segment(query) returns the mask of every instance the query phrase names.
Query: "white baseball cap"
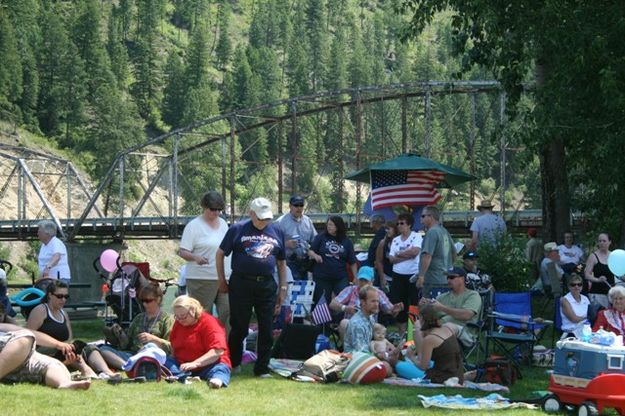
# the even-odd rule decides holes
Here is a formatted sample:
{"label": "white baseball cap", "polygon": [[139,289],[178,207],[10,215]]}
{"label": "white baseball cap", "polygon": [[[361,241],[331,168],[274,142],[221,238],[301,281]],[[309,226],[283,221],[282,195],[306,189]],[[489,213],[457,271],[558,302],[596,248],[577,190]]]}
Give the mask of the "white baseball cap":
{"label": "white baseball cap", "polygon": [[272,206],[270,201],[265,198],[260,197],[251,201],[250,206],[250,210],[254,211],[259,220],[273,219]]}

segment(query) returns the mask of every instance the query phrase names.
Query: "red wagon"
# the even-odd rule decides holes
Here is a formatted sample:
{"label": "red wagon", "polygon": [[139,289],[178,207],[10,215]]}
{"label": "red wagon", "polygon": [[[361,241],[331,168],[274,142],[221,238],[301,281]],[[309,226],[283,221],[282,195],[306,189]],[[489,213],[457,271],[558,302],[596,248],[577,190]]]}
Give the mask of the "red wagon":
{"label": "red wagon", "polygon": [[620,415],[625,415],[625,374],[611,373],[609,374],[600,374],[591,380],[574,377],[552,374],[550,379],[549,390],[552,393],[543,399],[542,408],[547,412],[558,412],[566,406],[575,406],[577,416],[597,415],[607,408],[615,408]]}

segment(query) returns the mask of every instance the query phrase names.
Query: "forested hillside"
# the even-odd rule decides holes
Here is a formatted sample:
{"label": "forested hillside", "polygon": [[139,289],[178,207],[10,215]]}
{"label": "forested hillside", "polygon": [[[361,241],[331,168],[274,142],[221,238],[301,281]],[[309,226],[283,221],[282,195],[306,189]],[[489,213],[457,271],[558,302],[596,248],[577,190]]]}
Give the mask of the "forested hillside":
{"label": "forested hillside", "polygon": [[[416,40],[401,44],[398,33],[406,18],[396,13],[399,0],[130,0],[102,1],[0,0],[0,117],[44,135],[59,148],[71,149],[96,178],[102,176],[117,152],[159,134],[230,110],[251,107],[279,99],[351,87],[413,82],[419,80],[454,80],[461,70],[460,59],[452,57],[452,30],[449,13],[439,13]],[[426,152],[434,159],[470,171],[481,179],[478,192],[491,198],[501,183],[500,158],[500,101],[497,94],[475,97],[442,97],[433,105],[432,142]],[[303,121],[299,126],[299,157],[303,161],[297,174],[298,189],[315,194],[314,206],[325,211],[351,209],[340,174],[353,169],[354,137],[353,113],[344,118],[332,115]],[[537,158],[516,145],[514,130],[522,128],[510,123],[505,147],[510,154],[505,180],[513,199],[534,207],[540,206]],[[239,149],[250,149],[241,156],[247,163],[237,198],[248,197],[250,177],[275,177],[274,165],[279,146],[285,146],[276,130],[257,130],[240,138]],[[391,104],[367,115],[363,162],[378,160],[382,151],[390,157],[399,154],[400,127],[384,127],[384,117],[398,117],[399,106]],[[183,168],[196,189],[219,188],[220,179],[205,168],[221,158],[221,149],[206,149]],[[424,154],[424,104],[412,101],[409,111],[410,150]],[[493,79],[487,71],[471,70],[460,76],[464,79]],[[275,192],[275,183],[263,181],[254,184],[253,193]],[[466,198],[449,199],[450,207],[468,209]],[[473,166],[468,158],[469,149],[475,156]],[[337,137],[337,123],[341,123],[341,137]]]}

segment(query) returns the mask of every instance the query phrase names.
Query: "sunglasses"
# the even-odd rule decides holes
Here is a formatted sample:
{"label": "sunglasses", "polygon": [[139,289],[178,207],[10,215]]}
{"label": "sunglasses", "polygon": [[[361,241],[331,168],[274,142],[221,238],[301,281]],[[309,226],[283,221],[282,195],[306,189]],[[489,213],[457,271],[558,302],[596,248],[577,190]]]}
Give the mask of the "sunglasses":
{"label": "sunglasses", "polygon": [[569,287],[581,287],[584,285],[581,283],[573,283],[569,284]]}
{"label": "sunglasses", "polygon": [[52,295],[56,297],[58,299],[69,299],[70,297],[70,295],[68,294],[58,294],[52,293]]}
{"label": "sunglasses", "polygon": [[407,223],[402,221],[398,222],[397,221],[397,225],[407,225]]}
{"label": "sunglasses", "polygon": [[463,276],[455,275],[449,275],[448,274],[447,279],[453,279],[458,277],[462,277]]}
{"label": "sunglasses", "polygon": [[300,208],[304,207],[304,205],[302,204],[292,204],[292,206]]}
{"label": "sunglasses", "polygon": [[211,211],[215,212],[217,211],[221,211],[224,209],[222,208],[217,208],[209,207],[208,209]]}
{"label": "sunglasses", "polygon": [[186,319],[190,314],[188,311],[183,315],[182,316],[174,315],[174,319],[178,321],[181,321]]}
{"label": "sunglasses", "polygon": [[151,303],[155,301],[157,299],[153,298],[146,298],[141,300],[142,303]]}

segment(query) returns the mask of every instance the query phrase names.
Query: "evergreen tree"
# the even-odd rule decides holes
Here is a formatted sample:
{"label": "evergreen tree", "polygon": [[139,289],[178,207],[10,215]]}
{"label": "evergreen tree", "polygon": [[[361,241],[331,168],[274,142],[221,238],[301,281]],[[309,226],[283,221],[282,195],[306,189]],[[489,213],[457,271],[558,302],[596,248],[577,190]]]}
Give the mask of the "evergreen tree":
{"label": "evergreen tree", "polygon": [[304,22],[304,13],[300,7],[295,17],[293,26],[294,32],[290,39],[286,65],[286,71],[288,82],[288,93],[291,97],[308,94],[311,90],[308,77],[309,70],[307,64],[308,60],[305,48],[305,42],[306,36]]}
{"label": "evergreen tree", "polygon": [[86,89],[83,81],[86,76],[84,68],[84,63],[78,53],[76,46],[69,40],[65,52],[65,63],[62,68],[60,76],[60,85],[62,89],[60,104],[62,110],[61,115],[64,126],[63,136],[59,140],[59,144],[64,147],[71,148],[75,147],[80,139],[84,130],[84,122],[86,121],[85,108]]}
{"label": "evergreen tree", "polygon": [[185,90],[184,67],[182,60],[177,52],[173,51],[169,55],[165,70],[166,85],[164,91],[162,110],[163,118],[164,122],[175,128],[182,126],[181,121],[181,111],[184,106],[185,96]]}
{"label": "evergreen tree", "polygon": [[219,36],[215,52],[216,58],[216,64],[218,68],[222,70],[226,69],[230,62],[232,53],[232,45],[231,36],[229,32],[230,28],[231,13],[231,9],[228,2],[222,2],[219,7],[218,20],[218,30]]}
{"label": "evergreen tree", "polygon": [[321,80],[323,79],[326,68],[327,37],[325,27],[326,19],[324,15],[325,5],[325,0],[307,0],[306,11],[306,29],[308,41],[308,47],[309,67],[311,75],[311,85],[313,91],[318,91],[321,87]]}
{"label": "evergreen tree", "polygon": [[115,76],[118,86],[122,89],[126,89],[130,78],[130,74],[129,59],[127,50],[123,43],[123,32],[122,23],[119,18],[120,14],[118,10],[120,8],[115,8],[109,18],[108,29],[107,50],[109,55],[111,70]]}
{"label": "evergreen tree", "polygon": [[4,10],[0,8],[0,55],[2,58],[0,61],[0,107],[14,113],[16,109],[15,105],[19,102],[22,92],[22,80],[23,75],[21,62],[17,47],[17,42],[13,26]]}

